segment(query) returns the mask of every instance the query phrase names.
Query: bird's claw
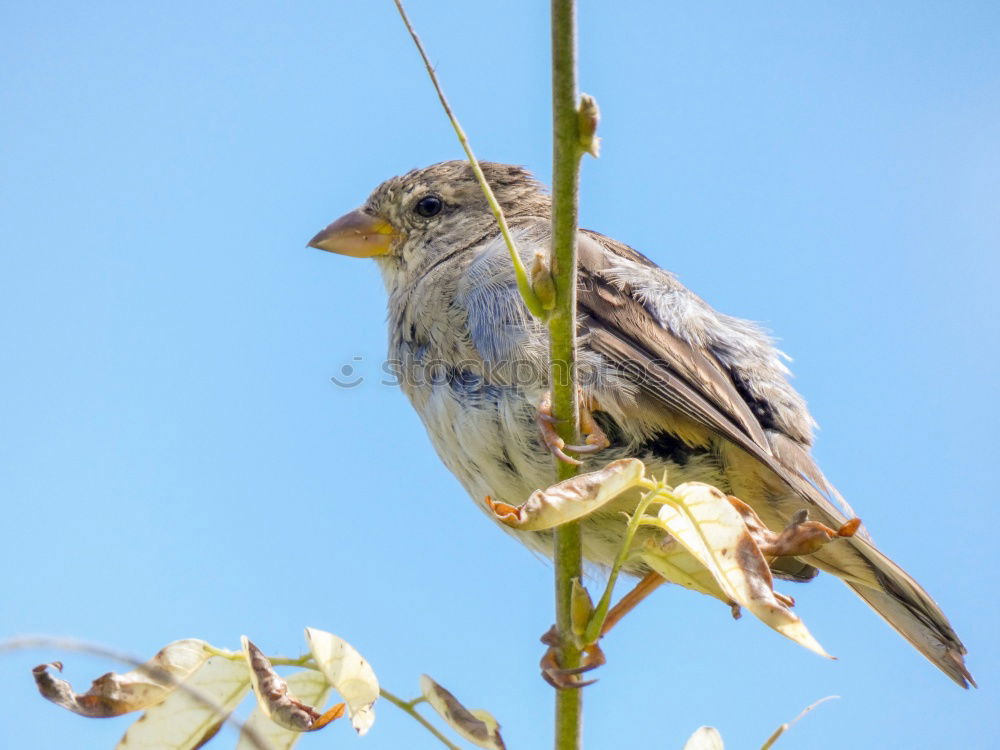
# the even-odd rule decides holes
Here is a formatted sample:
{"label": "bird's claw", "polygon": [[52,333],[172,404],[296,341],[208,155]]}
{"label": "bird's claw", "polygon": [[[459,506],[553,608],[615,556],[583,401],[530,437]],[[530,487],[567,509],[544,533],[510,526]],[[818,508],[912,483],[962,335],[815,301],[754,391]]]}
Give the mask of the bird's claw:
{"label": "bird's claw", "polygon": [[584,462],[575,458],[564,452],[563,448],[566,447],[564,441],[556,435],[551,441],[546,438],[545,443],[549,450],[556,458],[565,463],[580,466]]}
{"label": "bird's claw", "polygon": [[536,419],[545,445],[554,456],[565,463],[581,466],[582,461],[569,455],[566,451],[584,455],[594,454],[610,446],[610,441],[594,420],[592,410],[600,409],[595,399],[585,397],[581,389],[579,392],[580,421],[580,429],[585,438],[584,444],[567,444],[557,433],[554,426],[557,420],[552,413],[551,392],[546,392],[543,396],[538,408]]}
{"label": "bird's claw", "polygon": [[563,445],[564,450],[569,450],[576,453],[587,454],[597,453],[607,447],[607,445],[586,443],[581,445]]}
{"label": "bird's claw", "polygon": [[559,665],[558,656],[558,651],[561,645],[561,640],[554,625],[542,636],[541,641],[549,646],[540,661],[541,674],[546,683],[558,690],[579,689],[593,684],[598,680],[579,680],[578,676],[595,669],[606,663],[606,657],[597,643],[590,644],[583,649],[584,660],[582,666],[571,668],[564,668]]}

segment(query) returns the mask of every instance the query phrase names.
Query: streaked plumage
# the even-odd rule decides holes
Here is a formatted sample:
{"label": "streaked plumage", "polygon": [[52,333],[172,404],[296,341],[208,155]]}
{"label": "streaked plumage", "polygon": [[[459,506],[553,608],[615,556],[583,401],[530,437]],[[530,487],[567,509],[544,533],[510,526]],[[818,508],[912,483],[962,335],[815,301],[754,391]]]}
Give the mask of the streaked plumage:
{"label": "streaked plumage", "polygon": [[[586,460],[590,468],[627,455],[643,459],[656,475],[666,469],[672,485],[694,480],[710,483],[750,504],[771,528],[781,529],[796,511],[807,507],[812,518],[837,528],[853,514],[810,457],[813,423],[802,397],[790,386],[780,352],[756,324],[719,313],[640,253],[610,238],[585,230],[579,234],[579,381],[600,406],[596,418],[611,439],[612,447]],[[514,506],[553,480],[552,459],[542,445],[534,414],[548,380],[547,331],[528,314],[519,297],[507,251],[477,183],[465,162],[446,162],[389,180],[374,191],[363,207],[315,237],[312,244],[337,252],[376,257],[388,290],[389,358],[397,363],[403,388],[424,423],[439,456],[481,507],[487,495]],[[938,606],[914,580],[876,549],[865,531],[831,544],[809,558],[780,560],[775,573],[794,580],[809,580],[818,569],[837,575],[928,658],[964,688],[972,681],[962,659],[966,650]],[[506,214],[526,263],[549,242],[549,198],[524,169],[488,162],[482,166]],[[584,555],[595,563],[610,564],[625,524],[615,507],[584,520]],[[518,531],[521,541],[550,555],[548,534]],[[417,205],[429,195],[439,199],[438,211],[424,217],[429,204]],[[341,249],[351,231],[362,249]],[[630,572],[644,572],[637,562]]]}

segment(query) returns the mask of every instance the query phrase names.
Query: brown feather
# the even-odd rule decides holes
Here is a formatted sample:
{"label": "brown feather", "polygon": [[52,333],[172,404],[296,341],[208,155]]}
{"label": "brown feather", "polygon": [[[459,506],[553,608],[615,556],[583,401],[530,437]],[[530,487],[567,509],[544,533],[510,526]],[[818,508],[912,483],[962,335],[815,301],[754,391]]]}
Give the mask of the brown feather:
{"label": "brown feather", "polygon": [[[681,339],[656,320],[635,293],[608,278],[609,254],[655,269],[654,263],[629,247],[596,233],[584,232],[580,234],[578,302],[581,319],[581,333],[588,347],[604,356],[637,384],[640,394],[637,404],[651,400],[675,415],[661,427],[669,431],[681,415],[737,447],[780,480],[798,499],[798,505],[762,492],[772,507],[756,509],[765,516],[786,521],[796,508],[807,507],[813,517],[836,528],[854,513],[816,464],[803,437],[762,426],[735,384],[734,378],[713,353]],[[885,620],[960,686],[976,685],[964,664],[965,647],[936,603],[910,576],[876,549],[866,531],[861,530],[855,538],[839,540],[812,556],[786,562],[777,572],[787,578],[809,579],[814,566],[840,577]]]}

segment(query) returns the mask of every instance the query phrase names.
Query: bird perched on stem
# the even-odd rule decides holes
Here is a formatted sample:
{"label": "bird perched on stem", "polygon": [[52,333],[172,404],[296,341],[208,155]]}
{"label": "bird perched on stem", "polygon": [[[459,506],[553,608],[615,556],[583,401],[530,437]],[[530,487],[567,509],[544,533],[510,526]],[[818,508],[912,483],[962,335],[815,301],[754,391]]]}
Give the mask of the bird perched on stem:
{"label": "bird perched on stem", "polygon": [[[695,480],[708,483],[747,502],[770,528],[780,529],[806,509],[812,518],[837,529],[854,514],[810,457],[813,421],[801,396],[790,386],[780,352],[756,324],[719,313],[643,255],[612,239],[584,229],[578,236],[578,379],[592,437],[585,446],[562,446],[540,427],[538,412],[550,385],[546,326],[529,314],[518,292],[510,257],[479,185],[466,162],[444,162],[385,181],[362,205],[312,238],[311,246],[345,255],[375,258],[388,291],[389,356],[440,457],[484,511],[487,497],[514,506],[554,480],[550,449],[591,469],[622,456],[640,458],[656,476],[666,471],[672,485]],[[936,603],[912,578],[878,550],[863,529],[808,556],[776,559],[773,572],[784,579],[806,581],[822,570],[840,578],[933,663],[964,688],[974,683],[964,663],[965,648]],[[551,237],[549,196],[527,171],[515,166],[482,162],[484,172],[506,216],[525,265],[541,250],[547,254]],[[626,524],[622,514],[634,497],[582,519],[584,557],[609,566],[618,551]],[[551,532],[510,531],[532,548],[551,555]],[[636,558],[625,569],[638,576],[648,572]]]}

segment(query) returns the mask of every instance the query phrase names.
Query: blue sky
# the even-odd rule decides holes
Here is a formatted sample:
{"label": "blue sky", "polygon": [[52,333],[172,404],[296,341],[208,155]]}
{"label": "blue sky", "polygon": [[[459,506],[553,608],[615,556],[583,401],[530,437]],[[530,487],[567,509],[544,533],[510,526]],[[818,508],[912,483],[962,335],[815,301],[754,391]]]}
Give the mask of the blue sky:
{"label": "blue sky", "polygon": [[[394,173],[461,155],[389,0],[363,3],[8,3],[0,13],[0,338],[3,342],[0,490],[4,509],[0,632],[72,635],[147,656],[169,640],[194,636],[234,648],[244,632],[269,653],[297,654],[304,625],[335,631],[357,646],[392,691],[415,696],[421,672],[500,718],[510,748],[548,748],[552,693],[537,676],[538,637],[551,623],[551,569],[489,525],[438,461],[403,395],[377,382],[385,345],[384,296],[374,265],[304,248],[306,240]],[[652,745],[677,749],[700,723],[718,726],[732,748],[754,747],[807,704],[830,693],[843,697],[808,716],[779,748],[994,747],[997,735],[998,601],[996,462],[1000,156],[1000,11],[995,3],[580,3],[581,86],[602,105],[603,156],[584,163],[581,222],[649,254],[722,311],[759,320],[777,334],[821,428],[815,454],[881,544],[936,596],[970,649],[969,665],[984,688],[964,693],[939,674],[838,582],[825,578],[794,590],[800,614],[838,662],[823,661],[746,617],[735,624],[715,601],[676,589],[662,589],[604,643],[609,662],[585,698],[587,747]],[[524,164],[549,181],[548,7],[525,0],[488,4],[412,0],[409,10],[480,157]],[[61,657],[78,688],[114,665],[70,653],[0,654],[0,747],[111,748],[130,720],[85,721],[41,700],[30,681],[30,666]],[[344,725],[306,738],[299,747],[434,748],[435,740],[384,703],[372,733],[358,741]],[[351,390],[330,383],[346,363],[366,380]]]}

